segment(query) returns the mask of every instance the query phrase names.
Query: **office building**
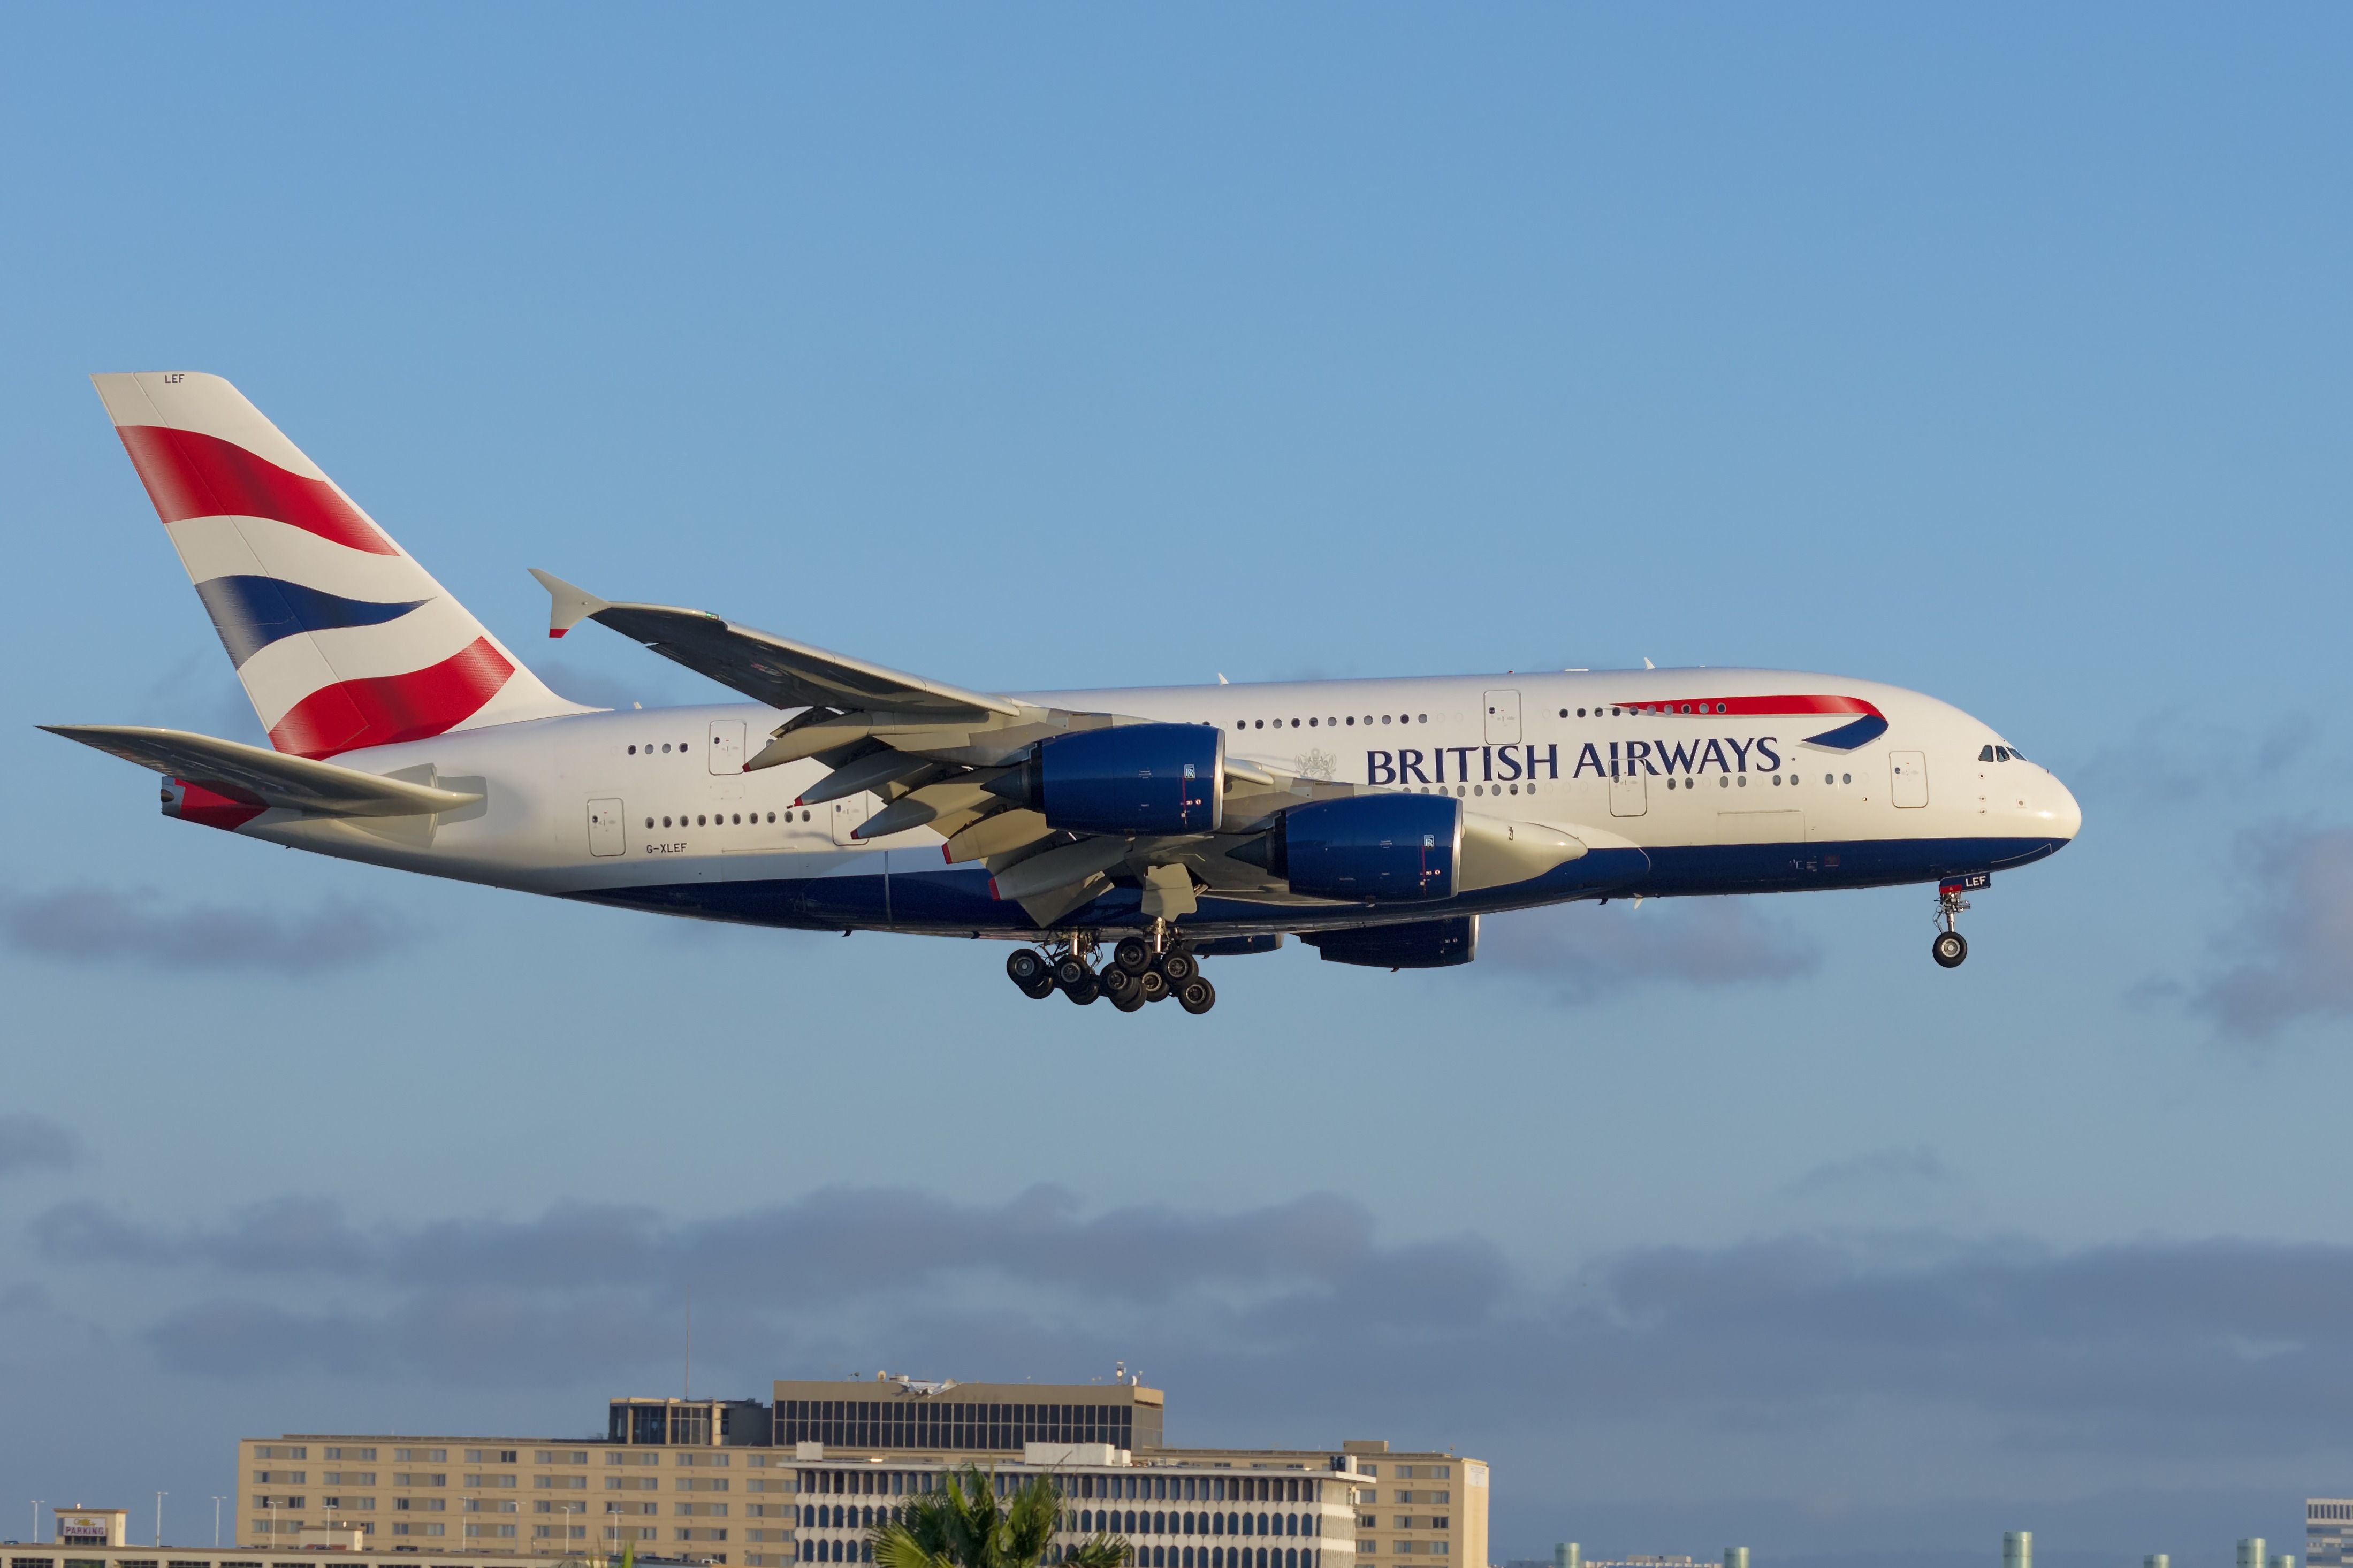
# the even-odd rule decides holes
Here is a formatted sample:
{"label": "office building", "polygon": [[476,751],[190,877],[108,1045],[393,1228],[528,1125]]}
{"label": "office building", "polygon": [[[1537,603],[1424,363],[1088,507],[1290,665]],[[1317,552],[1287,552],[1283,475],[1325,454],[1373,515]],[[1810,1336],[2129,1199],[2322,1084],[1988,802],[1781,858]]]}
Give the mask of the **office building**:
{"label": "office building", "polygon": [[880,1375],[869,1382],[777,1381],[772,1405],[754,1400],[612,1400],[601,1438],[292,1434],[239,1443],[237,1539],[272,1547],[337,1539],[314,1532],[356,1532],[366,1552],[448,1555],[663,1553],[744,1568],[860,1561],[874,1520],[968,1463],[994,1471],[1008,1489],[1038,1472],[1054,1475],[1067,1506],[1054,1555],[1103,1530],[1134,1542],[1140,1568],[1486,1568],[1488,1469],[1483,1462],[1439,1452],[1390,1452],[1386,1442],[1345,1442],[1332,1450],[1182,1449],[1165,1445],[1165,1394],[1134,1380],[1072,1385],[933,1383]]}
{"label": "office building", "polygon": [[1370,1568],[1413,1568],[1418,1562],[1437,1568],[1486,1568],[1488,1545],[1489,1469],[1485,1462],[1440,1452],[1391,1450],[1387,1441],[1345,1441],[1342,1447],[1366,1479],[1361,1488],[1356,1528],[1358,1558]]}
{"label": "office building", "polygon": [[2306,1504],[2306,1557],[2307,1568],[2353,1568],[2353,1499],[2309,1499]]}

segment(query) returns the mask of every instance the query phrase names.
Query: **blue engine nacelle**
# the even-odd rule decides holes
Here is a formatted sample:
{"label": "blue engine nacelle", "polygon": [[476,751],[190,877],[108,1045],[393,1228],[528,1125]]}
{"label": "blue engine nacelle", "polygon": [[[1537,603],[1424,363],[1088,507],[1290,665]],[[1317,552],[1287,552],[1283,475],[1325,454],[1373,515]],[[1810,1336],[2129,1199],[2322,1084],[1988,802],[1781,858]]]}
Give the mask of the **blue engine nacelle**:
{"label": "blue engine nacelle", "polygon": [[1323,960],[1352,964],[1395,969],[1447,967],[1472,963],[1476,955],[1479,921],[1474,915],[1331,931],[1303,933],[1303,941],[1317,948]]}
{"label": "blue engine nacelle", "polygon": [[1301,805],[1283,812],[1263,840],[1235,850],[1234,858],[1261,865],[1288,879],[1292,892],[1312,897],[1390,901],[1426,901],[1448,899],[1454,893],[1462,830],[1461,806],[1451,796],[1392,794],[1362,795]]}
{"label": "blue engine nacelle", "polygon": [[990,791],[1041,813],[1051,827],[1092,834],[1177,834],[1215,832],[1222,821],[1224,735],[1216,726],[1183,724],[1134,724],[1071,732],[1039,742],[1022,764],[988,784]]}

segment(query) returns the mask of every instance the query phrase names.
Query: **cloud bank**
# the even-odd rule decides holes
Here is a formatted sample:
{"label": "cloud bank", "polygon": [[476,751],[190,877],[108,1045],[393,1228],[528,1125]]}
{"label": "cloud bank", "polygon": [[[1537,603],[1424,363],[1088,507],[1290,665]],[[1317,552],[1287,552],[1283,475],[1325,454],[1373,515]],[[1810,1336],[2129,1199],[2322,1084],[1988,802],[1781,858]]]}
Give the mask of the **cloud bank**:
{"label": "cloud bank", "polygon": [[81,1150],[79,1137],[67,1127],[29,1112],[0,1115],[0,1178],[29,1171],[70,1169],[80,1163]]}
{"label": "cloud bank", "polygon": [[1800,931],[1760,911],[1754,899],[1719,898],[1567,905],[1489,917],[1482,926],[1480,962],[1549,984],[1564,1002],[1583,1004],[1645,984],[1674,984],[1707,987],[1783,983],[1811,974],[1822,962],[1819,948]]}
{"label": "cloud bank", "polygon": [[2353,829],[2300,830],[2280,827],[2248,837],[2241,845],[2247,886],[2241,913],[2215,945],[2221,963],[2189,989],[2189,1005],[2227,1033],[2253,1039],[2268,1038],[2295,1021],[2353,1016]]}
{"label": "cloud bank", "polygon": [[90,886],[19,895],[0,890],[0,942],[26,956],[82,963],[118,963],[172,970],[259,971],[298,977],[375,962],[412,945],[420,932],[374,905],[332,898],[302,910],[169,902],[154,894]]}
{"label": "cloud bank", "polygon": [[1326,1194],[1219,1215],[1138,1206],[1090,1215],[1052,1187],[984,1205],[891,1188],[841,1188],[711,1219],[682,1219],[639,1208],[572,1204],[530,1217],[359,1226],[331,1202],[290,1197],[201,1226],[156,1226],[84,1202],[51,1206],[32,1226],[36,1254],[53,1270],[132,1270],[160,1308],[134,1333],[168,1371],[212,1378],[420,1379],[554,1389],[674,1363],[681,1290],[694,1289],[698,1342],[736,1343],[754,1378],[916,1364],[969,1378],[1124,1356],[1238,1410],[1291,1421],[1377,1365],[1384,1413],[1460,1431],[1464,1388],[1537,1388],[1543,1399],[1477,1418],[1504,1431],[1572,1409],[1580,1421],[1641,1426],[1667,1416],[1712,1427],[1799,1434],[1873,1410],[1997,1431],[2015,1452],[2278,1455],[2339,1441],[2337,1411],[2353,1393],[2353,1248],[2217,1238],[2063,1248],[1923,1233],[1774,1237],[1716,1248],[1647,1247],[1594,1259],[1560,1279],[1537,1279],[1477,1235],[1386,1244],[1361,1206]]}

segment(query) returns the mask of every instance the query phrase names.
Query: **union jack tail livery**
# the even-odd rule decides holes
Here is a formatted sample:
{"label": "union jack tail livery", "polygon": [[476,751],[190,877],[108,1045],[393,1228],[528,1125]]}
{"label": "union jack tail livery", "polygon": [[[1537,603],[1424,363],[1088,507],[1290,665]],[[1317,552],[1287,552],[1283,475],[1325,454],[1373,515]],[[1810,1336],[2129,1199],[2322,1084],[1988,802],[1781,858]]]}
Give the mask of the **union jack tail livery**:
{"label": "union jack tail livery", "polygon": [[311,759],[482,726],[587,711],[552,692],[226,379],[198,373],[138,373],[93,375],[92,381],[276,750]]}

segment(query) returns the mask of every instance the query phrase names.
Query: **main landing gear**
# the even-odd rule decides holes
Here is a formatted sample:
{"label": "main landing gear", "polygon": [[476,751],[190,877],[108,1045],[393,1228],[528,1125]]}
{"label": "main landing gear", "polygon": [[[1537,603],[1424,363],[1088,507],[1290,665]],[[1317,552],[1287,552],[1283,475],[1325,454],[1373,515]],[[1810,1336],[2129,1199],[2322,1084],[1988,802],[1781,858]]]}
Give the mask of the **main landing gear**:
{"label": "main landing gear", "polygon": [[1138,1011],[1147,1004],[1175,998],[1186,1012],[1198,1016],[1213,1008],[1217,994],[1192,955],[1171,942],[1165,929],[1155,931],[1152,940],[1129,936],[1114,945],[1110,961],[1098,968],[1093,961],[1097,944],[1092,937],[1076,936],[1043,953],[1033,948],[1019,948],[1006,960],[1008,978],[1029,997],[1041,1000],[1059,989],[1074,1004],[1084,1005],[1103,998],[1124,1014]]}
{"label": "main landing gear", "polygon": [[1936,920],[1940,928],[1932,943],[1932,956],[1939,966],[1948,969],[1958,967],[1968,957],[1968,944],[1956,928],[1958,915],[1971,907],[1962,896],[1963,890],[1986,886],[1990,879],[1979,873],[1972,877],[1947,879],[1939,883]]}

